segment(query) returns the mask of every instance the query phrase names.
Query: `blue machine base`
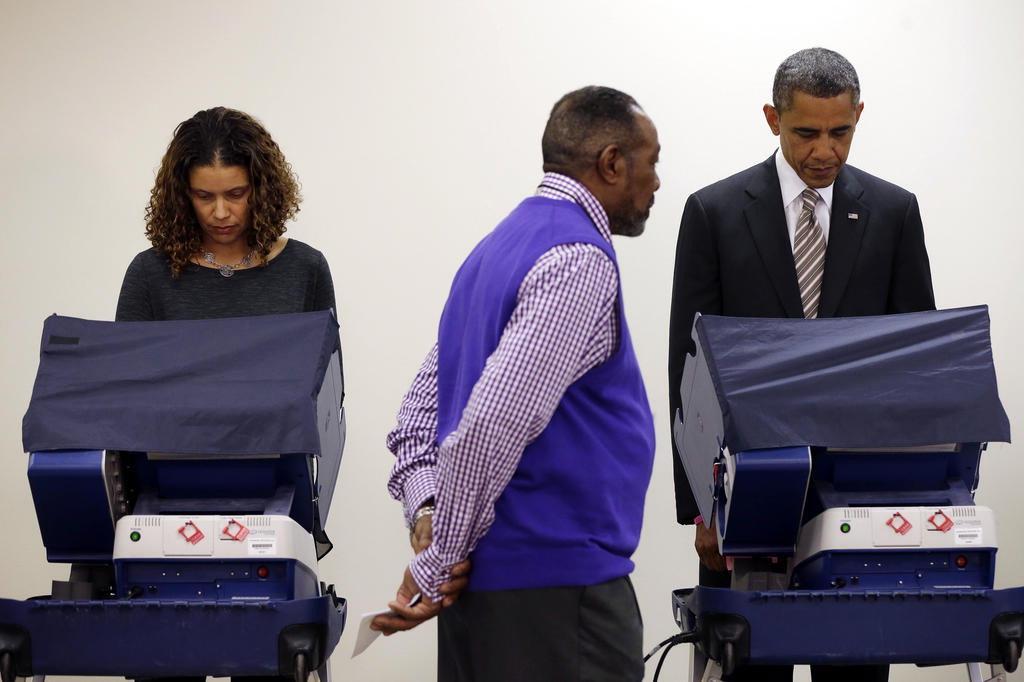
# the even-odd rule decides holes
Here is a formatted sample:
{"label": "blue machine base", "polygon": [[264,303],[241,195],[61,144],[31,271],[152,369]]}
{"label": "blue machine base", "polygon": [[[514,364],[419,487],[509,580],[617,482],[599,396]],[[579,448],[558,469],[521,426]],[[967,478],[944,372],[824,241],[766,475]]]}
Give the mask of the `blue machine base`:
{"label": "blue machine base", "polygon": [[164,602],[137,600],[69,601],[42,599],[22,601],[0,599],[0,652],[11,651],[18,676],[47,675],[92,675],[136,677],[197,676],[250,676],[291,675],[295,646],[302,648],[304,636],[314,632],[312,650],[307,657],[313,670],[331,655],[340,638],[346,621],[347,602],[331,594],[309,599],[252,603],[196,602]]}
{"label": "blue machine base", "polygon": [[1016,668],[1016,654],[1007,652],[1014,642],[1019,655],[1024,634],[1024,588],[890,592],[816,591],[779,591],[747,592],[718,588],[697,587],[673,592],[673,610],[682,632],[691,633],[705,654],[712,659],[732,658],[733,664],[875,664],[912,663],[924,665],[944,665],[974,662],[1013,664],[1006,669]]}

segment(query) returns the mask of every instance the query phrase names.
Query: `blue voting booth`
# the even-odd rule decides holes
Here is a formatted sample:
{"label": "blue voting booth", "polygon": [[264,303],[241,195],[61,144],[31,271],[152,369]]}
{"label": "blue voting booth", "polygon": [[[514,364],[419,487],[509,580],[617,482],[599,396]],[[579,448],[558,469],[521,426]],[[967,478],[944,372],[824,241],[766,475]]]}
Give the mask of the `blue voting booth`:
{"label": "blue voting booth", "polygon": [[696,646],[692,680],[714,680],[746,664],[967,664],[971,680],[982,680],[981,662],[1015,670],[1024,638],[1024,588],[994,590],[997,544],[994,512],[973,502],[986,443],[1010,441],[1009,423],[998,397],[986,306],[960,309],[864,318],[789,320],[697,316],[693,330],[697,354],[687,360],[681,387],[682,409],[675,417],[674,437],[702,517],[715,522],[720,550],[732,567],[732,589],[699,587],[675,591],[672,604],[683,637]]}
{"label": "blue voting booth", "polygon": [[288,676],[302,682],[314,671],[327,680],[327,662],[343,631],[347,603],[317,576],[317,562],[331,547],[324,531],[339,470],[345,438],[344,393],[337,325],[332,312],[212,320],[110,323],[51,316],[44,324],[38,374],[23,425],[23,446],[29,454],[28,476],[47,560],[71,565],[70,580],[55,581],[50,595],[22,601],[0,599],[0,672],[4,681],[42,675],[107,675],[131,677],[221,676]]}

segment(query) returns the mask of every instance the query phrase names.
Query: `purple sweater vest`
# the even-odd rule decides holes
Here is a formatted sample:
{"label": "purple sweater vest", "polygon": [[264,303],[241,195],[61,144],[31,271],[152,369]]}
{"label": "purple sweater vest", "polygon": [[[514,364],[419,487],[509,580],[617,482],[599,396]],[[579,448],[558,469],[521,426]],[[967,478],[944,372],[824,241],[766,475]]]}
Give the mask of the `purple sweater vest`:
{"label": "purple sweater vest", "polygon": [[[520,464],[495,506],[495,521],[472,554],[471,591],[591,585],[628,575],[634,567],[630,558],[639,541],[645,494],[651,475],[654,451],[653,419],[622,308],[620,286],[617,309],[619,340],[613,355],[570,386],[543,433],[525,448]],[[618,268],[615,255],[581,207],[571,202],[534,197],[524,200],[501,224],[478,244],[456,274],[439,326],[438,390],[438,444],[456,428],[470,394],[513,311],[521,281],[543,253],[562,243],[589,243],[603,250]]]}

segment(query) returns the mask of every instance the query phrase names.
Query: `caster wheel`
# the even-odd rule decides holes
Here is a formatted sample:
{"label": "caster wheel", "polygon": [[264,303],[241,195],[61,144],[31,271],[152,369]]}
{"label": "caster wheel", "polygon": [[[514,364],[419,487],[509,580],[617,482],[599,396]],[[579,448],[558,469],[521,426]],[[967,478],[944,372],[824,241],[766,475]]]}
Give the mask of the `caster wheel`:
{"label": "caster wheel", "polygon": [[733,642],[723,642],[721,649],[721,658],[720,662],[724,676],[729,676],[735,671],[736,665],[735,647]]}
{"label": "caster wheel", "polygon": [[1008,673],[1012,673],[1017,669],[1020,655],[1020,645],[1017,639],[1010,639],[1005,642],[1003,650],[1003,660],[1002,664],[1004,668]]}
{"label": "caster wheel", "polygon": [[295,682],[307,682],[309,675],[309,662],[306,653],[299,652],[295,655],[294,662],[294,676]]}
{"label": "caster wheel", "polygon": [[0,654],[0,679],[3,682],[15,682],[15,671],[13,655],[9,652],[6,651]]}

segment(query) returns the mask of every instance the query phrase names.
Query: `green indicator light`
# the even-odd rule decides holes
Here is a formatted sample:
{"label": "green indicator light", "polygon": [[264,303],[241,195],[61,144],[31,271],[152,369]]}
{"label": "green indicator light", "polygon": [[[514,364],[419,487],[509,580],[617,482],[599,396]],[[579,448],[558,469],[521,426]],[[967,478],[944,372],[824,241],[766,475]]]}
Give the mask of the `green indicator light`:
{"label": "green indicator light", "polygon": [[141,537],[141,533],[137,531],[132,531],[130,534],[130,539],[132,542],[136,542],[140,541]]}
{"label": "green indicator light", "polygon": [[841,524],[840,528],[841,532],[845,534],[850,532],[851,531],[851,527],[849,523],[845,522]]}

